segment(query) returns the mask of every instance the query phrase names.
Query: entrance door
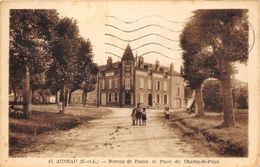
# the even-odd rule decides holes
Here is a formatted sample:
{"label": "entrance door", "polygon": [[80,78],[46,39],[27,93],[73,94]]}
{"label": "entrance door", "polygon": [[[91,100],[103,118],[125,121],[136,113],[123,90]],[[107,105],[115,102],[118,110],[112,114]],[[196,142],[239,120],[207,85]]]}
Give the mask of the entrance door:
{"label": "entrance door", "polygon": [[148,105],[151,106],[152,106],[152,94],[148,94]]}
{"label": "entrance door", "polygon": [[125,105],[130,105],[131,103],[131,96],[130,92],[126,92],[125,95]]}

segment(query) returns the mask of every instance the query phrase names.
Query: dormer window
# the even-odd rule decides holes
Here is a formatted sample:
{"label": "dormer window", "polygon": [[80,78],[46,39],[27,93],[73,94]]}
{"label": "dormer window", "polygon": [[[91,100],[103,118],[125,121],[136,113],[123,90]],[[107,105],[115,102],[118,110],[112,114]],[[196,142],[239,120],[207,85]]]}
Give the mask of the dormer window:
{"label": "dormer window", "polygon": [[131,67],[132,66],[129,65],[125,66],[125,73],[131,73]]}

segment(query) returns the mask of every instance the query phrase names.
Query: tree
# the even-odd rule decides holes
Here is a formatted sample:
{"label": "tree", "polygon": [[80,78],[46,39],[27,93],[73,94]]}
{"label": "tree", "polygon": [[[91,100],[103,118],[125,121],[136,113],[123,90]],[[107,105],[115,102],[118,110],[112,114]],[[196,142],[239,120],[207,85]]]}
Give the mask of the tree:
{"label": "tree", "polygon": [[87,93],[88,93],[95,90],[95,88],[97,81],[97,75],[99,70],[98,69],[97,64],[93,63],[87,68],[86,69],[85,78],[83,82],[82,81],[83,97],[83,104],[85,107],[86,103]]}
{"label": "tree", "polygon": [[10,63],[10,75],[9,79],[13,89],[21,83],[21,85],[23,92],[23,111],[26,117],[29,118],[31,117],[31,110],[30,106],[31,102],[31,86],[30,82],[34,82],[35,76],[36,76],[45,72],[49,66],[51,62],[51,56],[49,50],[49,43],[52,37],[52,33],[56,23],[58,19],[58,13],[54,10],[34,10],[21,9],[17,10],[10,10],[10,55],[9,59]]}
{"label": "tree", "polygon": [[67,105],[68,97],[68,92],[71,87],[71,83],[72,83],[75,71],[75,61],[77,61],[76,56],[79,47],[79,43],[78,39],[79,35],[79,32],[76,20],[65,17],[65,18],[60,19],[58,24],[56,28],[55,27],[56,35],[56,39],[53,41],[51,51],[52,49],[52,53],[54,60],[54,61],[51,68],[49,69],[54,73],[49,73],[50,80],[54,81],[55,83],[60,85],[55,87],[60,87],[61,91],[60,96],[60,100],[63,104],[63,112],[65,112],[65,106]]}
{"label": "tree", "polygon": [[203,98],[201,88],[204,81],[205,80],[210,77],[219,77],[219,70],[217,67],[217,63],[215,59],[210,56],[211,52],[210,53],[211,48],[204,45],[201,41],[201,37],[199,31],[200,26],[198,18],[195,17],[187,23],[184,28],[180,37],[180,45],[183,50],[182,58],[184,61],[182,71],[181,73],[189,87],[195,91],[195,95],[196,109],[197,116],[204,117]]}
{"label": "tree", "polygon": [[224,116],[224,126],[231,126],[235,125],[235,119],[233,109],[232,97],[231,86],[231,76],[233,72],[232,63],[237,62],[246,62],[248,58],[248,25],[247,14],[248,10],[232,9],[227,9],[223,10],[198,10],[194,12],[194,17],[190,20],[196,22],[197,27],[193,30],[193,35],[199,38],[201,44],[197,46],[201,49],[206,48],[212,48],[207,50],[211,51],[210,52],[209,58],[214,57],[219,67],[220,73],[220,78],[222,93],[222,100]]}
{"label": "tree", "polygon": [[[195,96],[196,112],[196,116],[204,116],[203,99],[202,97],[201,86],[203,82],[206,78],[207,77],[200,72],[203,72],[199,69],[199,65],[195,63],[199,63],[198,59],[193,55],[191,55],[189,56],[188,54],[184,53],[182,57],[184,61],[184,66],[182,72],[182,76],[183,76],[185,81],[187,82],[189,87],[194,90],[195,90]],[[192,60],[194,61],[191,61]]]}
{"label": "tree", "polygon": [[84,39],[80,38],[80,46],[79,51],[77,55],[77,59],[76,66],[79,72],[75,76],[75,80],[73,86],[74,90],[78,89],[82,89],[83,91],[83,103],[84,107],[86,105],[86,101],[87,93],[92,91],[95,89],[95,85],[97,81],[97,79],[98,69],[97,64],[93,63],[93,59],[94,55],[93,54],[91,42],[89,40],[85,41]]}
{"label": "tree", "polygon": [[246,62],[248,58],[248,29],[247,10],[240,10],[235,9],[231,10],[200,10],[194,13],[201,19],[200,28],[201,32],[208,32],[206,33],[201,33],[203,39],[205,39],[204,43],[208,46],[210,46],[214,49],[212,55],[214,55],[218,61],[220,65],[220,73],[221,71],[220,79],[222,91],[222,100],[224,116],[224,126],[230,126],[235,125],[235,119],[233,110],[233,106],[231,84],[232,67],[231,63],[236,62]]}
{"label": "tree", "polygon": [[[53,46],[53,54],[55,58],[55,64],[54,62],[55,67],[52,68],[52,71],[55,71],[56,80],[61,80],[56,82],[61,82],[61,99],[63,102],[65,104],[70,101],[70,94],[74,91],[78,89],[83,88],[85,93],[90,91],[90,85],[95,83],[92,77],[96,75],[97,67],[93,62],[93,58],[92,47],[90,41],[86,40],[79,36],[78,31],[77,25],[76,21],[68,18],[63,18],[60,22],[57,28],[58,37]],[[87,91],[86,84],[89,87]]]}

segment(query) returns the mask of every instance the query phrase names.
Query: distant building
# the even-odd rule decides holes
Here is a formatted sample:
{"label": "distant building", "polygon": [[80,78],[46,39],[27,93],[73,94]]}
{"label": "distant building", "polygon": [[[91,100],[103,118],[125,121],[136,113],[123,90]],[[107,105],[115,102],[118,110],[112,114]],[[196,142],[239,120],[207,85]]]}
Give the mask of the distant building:
{"label": "distant building", "polygon": [[83,90],[79,89],[75,91],[71,94],[71,101],[69,101],[73,104],[82,104],[83,100]]}
{"label": "distant building", "polygon": [[[53,95],[49,89],[39,89],[32,91],[31,98],[31,102],[34,104],[54,103],[56,103],[56,95]],[[11,90],[9,93],[9,102],[15,102],[15,100],[17,104],[21,104],[23,101],[23,94],[21,89],[17,89],[15,93]]]}
{"label": "distant building", "polygon": [[49,89],[36,89],[38,90],[34,90],[32,94],[32,103],[39,103],[37,104],[46,103],[56,103],[56,95],[53,95]]}
{"label": "distant building", "polygon": [[163,108],[164,106],[168,106],[172,109],[176,109],[185,108],[184,91],[184,81],[180,74],[174,70],[174,66],[172,62],[169,67],[161,66],[158,60],[154,64],[146,63],[143,57],[134,57],[130,45],[127,46],[121,59],[121,62],[112,62],[112,58],[108,56],[107,64],[99,67],[100,71],[98,78],[97,97],[97,104],[103,106],[134,106],[138,103],[141,103],[145,106],[151,108]]}
{"label": "distant building", "polygon": [[[83,104],[84,99],[83,98],[84,94],[83,96],[83,90],[79,89],[77,90],[73,92],[72,91],[71,97],[70,104]],[[97,85],[96,83],[96,87],[94,91],[87,93],[86,100],[86,104],[89,105],[97,105]]]}

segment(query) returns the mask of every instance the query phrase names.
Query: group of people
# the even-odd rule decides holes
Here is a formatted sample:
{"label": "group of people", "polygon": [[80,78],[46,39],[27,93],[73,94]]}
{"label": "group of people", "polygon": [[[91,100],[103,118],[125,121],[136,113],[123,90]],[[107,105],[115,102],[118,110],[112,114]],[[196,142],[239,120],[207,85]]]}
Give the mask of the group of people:
{"label": "group of people", "polygon": [[16,106],[12,105],[10,106],[9,107],[9,116],[15,118],[24,118],[24,114],[23,111],[20,110],[14,107]]}
{"label": "group of people", "polygon": [[133,109],[132,112],[131,116],[132,120],[132,124],[133,126],[137,125],[142,126],[140,125],[145,126],[146,126],[146,122],[147,118],[146,113],[146,108],[143,108],[140,103],[138,103],[136,108]]}
{"label": "group of people", "polygon": [[[146,126],[147,115],[146,114],[146,108],[143,108],[141,104],[139,103],[138,103],[136,108],[133,109],[132,112],[131,116],[132,120],[132,126],[139,125],[139,126],[143,125],[141,126]],[[162,126],[164,126],[166,122],[169,122],[170,114],[170,112],[169,107],[165,107],[164,111],[165,119],[165,120]]]}

